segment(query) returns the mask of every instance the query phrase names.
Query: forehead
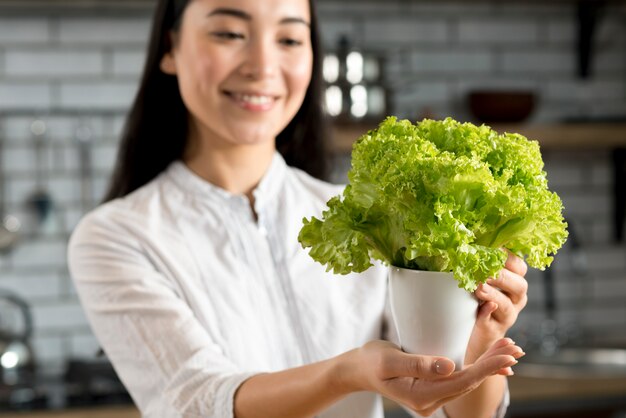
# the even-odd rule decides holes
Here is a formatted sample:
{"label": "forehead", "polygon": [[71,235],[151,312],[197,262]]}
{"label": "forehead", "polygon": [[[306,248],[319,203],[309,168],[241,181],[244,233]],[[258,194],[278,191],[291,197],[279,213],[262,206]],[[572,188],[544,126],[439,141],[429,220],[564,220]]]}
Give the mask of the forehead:
{"label": "forehead", "polygon": [[191,0],[188,6],[195,9],[196,12],[203,13],[209,13],[213,10],[218,9],[234,9],[242,11],[251,16],[252,19],[262,19],[270,21],[278,21],[287,17],[295,17],[311,21],[309,0]]}

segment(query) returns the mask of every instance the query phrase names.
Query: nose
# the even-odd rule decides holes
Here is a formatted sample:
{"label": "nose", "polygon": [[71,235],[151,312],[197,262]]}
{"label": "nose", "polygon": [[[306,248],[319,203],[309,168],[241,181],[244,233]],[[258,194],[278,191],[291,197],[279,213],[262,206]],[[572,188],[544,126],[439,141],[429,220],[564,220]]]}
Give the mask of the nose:
{"label": "nose", "polygon": [[278,63],[278,58],[276,52],[276,47],[268,40],[257,39],[257,40],[250,42],[246,50],[246,56],[244,61],[240,68],[241,73],[246,77],[252,79],[257,79],[270,78],[276,74]]}

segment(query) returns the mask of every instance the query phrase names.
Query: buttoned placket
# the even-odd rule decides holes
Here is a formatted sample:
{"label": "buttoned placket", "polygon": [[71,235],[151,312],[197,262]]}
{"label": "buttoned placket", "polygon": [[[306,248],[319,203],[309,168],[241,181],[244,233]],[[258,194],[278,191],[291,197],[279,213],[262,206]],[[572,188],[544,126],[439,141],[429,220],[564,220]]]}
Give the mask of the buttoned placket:
{"label": "buttoned placket", "polygon": [[[247,198],[243,196],[229,196],[226,203],[230,210],[227,215],[233,228],[233,234],[231,235],[240,251],[243,268],[239,269],[242,275],[249,276],[249,280],[254,280],[256,285],[260,285],[271,300],[274,289],[268,288],[273,282],[267,278],[269,273],[251,240],[250,232],[257,228],[253,213]],[[276,326],[275,319],[283,313],[277,311],[278,307],[271,303],[266,303],[255,309],[265,320],[259,321],[269,339],[265,343],[269,345],[271,352],[276,353],[282,352],[278,348],[279,341],[268,336],[276,334],[272,331],[272,326]],[[270,358],[272,368],[280,367],[280,359]],[[253,294],[248,296],[251,304],[258,304],[258,298]]]}
{"label": "buttoned placket", "polygon": [[[270,253],[274,270],[277,276],[287,315],[292,329],[295,334],[298,345],[299,352],[303,364],[307,364],[313,361],[310,351],[309,337],[304,328],[302,321],[302,316],[296,299],[291,276],[287,267],[285,256],[285,245],[278,230],[278,223],[267,215],[271,213],[276,217],[278,212],[276,207],[270,208],[262,204],[264,200],[257,200],[258,228],[260,233],[264,235],[271,250]],[[275,206],[278,199],[273,199],[273,203]]]}
{"label": "buttoned placket", "polygon": [[[284,162],[275,160],[257,188],[253,191],[254,201],[254,211],[257,215],[256,220],[249,199],[242,195],[233,195],[213,185],[201,183],[198,178],[194,177],[193,186],[186,182],[189,178],[181,179],[182,183],[207,196],[212,205],[217,205],[234,245],[241,254],[241,259],[248,269],[240,269],[241,274],[253,274],[257,280],[262,280],[267,292],[277,303],[259,307],[259,311],[269,311],[274,318],[285,318],[297,345],[297,353],[289,353],[288,363],[294,365],[310,363],[313,359],[311,354],[308,334],[305,332],[287,264],[283,231],[277,230],[279,224],[278,215],[280,195],[285,179],[285,169]],[[264,240],[268,248],[269,262],[263,262],[251,241],[250,233],[256,234]],[[181,163],[179,168],[185,177],[194,175]],[[271,347],[276,348],[276,352],[284,352],[276,347],[277,342],[272,337]]]}

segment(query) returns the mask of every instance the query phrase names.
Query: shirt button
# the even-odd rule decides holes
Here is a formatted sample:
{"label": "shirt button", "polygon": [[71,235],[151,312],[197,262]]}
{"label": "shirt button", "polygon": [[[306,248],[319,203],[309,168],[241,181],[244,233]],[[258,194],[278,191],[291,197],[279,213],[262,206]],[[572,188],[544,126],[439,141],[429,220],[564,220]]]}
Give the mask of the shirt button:
{"label": "shirt button", "polygon": [[260,225],[258,229],[260,234],[265,237],[266,237],[268,233],[266,229],[263,225]]}

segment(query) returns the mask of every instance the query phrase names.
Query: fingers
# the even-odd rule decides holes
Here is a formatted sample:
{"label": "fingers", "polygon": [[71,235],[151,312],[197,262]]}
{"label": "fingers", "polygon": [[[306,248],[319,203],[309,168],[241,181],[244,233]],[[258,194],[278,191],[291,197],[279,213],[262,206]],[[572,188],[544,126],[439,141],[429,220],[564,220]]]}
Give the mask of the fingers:
{"label": "fingers", "polygon": [[499,273],[497,278],[489,278],[486,283],[501,290],[510,297],[514,304],[520,304],[526,296],[528,288],[528,283],[523,276],[519,275],[508,269],[502,269]]}
{"label": "fingers", "polygon": [[512,375],[511,367],[517,363],[517,359],[525,354],[510,338],[504,338],[497,341],[473,364],[462,370],[446,377],[440,377],[433,380],[402,378],[404,379],[393,379],[389,382],[394,394],[399,395],[399,400],[420,414],[428,416],[443,404],[464,395],[478,387],[486,378],[495,375]]}
{"label": "fingers", "polygon": [[[503,355],[507,355],[511,356],[516,360],[517,360],[525,355],[525,352],[518,346],[509,338],[504,338],[499,340],[495,343],[480,357],[478,361],[484,358],[492,356]],[[514,374],[510,366],[508,366],[499,370],[496,374],[507,376],[510,376]]]}
{"label": "fingers", "polygon": [[516,314],[515,307],[512,300],[509,296],[498,289],[488,284],[481,284],[476,292],[476,296],[480,299],[486,302],[481,307],[478,313],[478,319],[490,319],[486,311],[499,322],[508,324],[516,319]]}
{"label": "fingers", "polygon": [[505,264],[505,268],[521,276],[525,276],[527,272],[527,266],[525,262],[519,257],[508,251],[508,257]]}
{"label": "fingers", "polygon": [[490,357],[479,362],[467,369],[469,373],[473,375],[470,380],[482,382],[487,377],[494,375],[501,375],[508,376],[513,375],[512,367],[519,362],[514,356],[507,354],[498,354]]}
{"label": "fingers", "polygon": [[[527,302],[527,297],[528,283],[524,278],[508,270],[504,269],[499,274],[497,279],[489,278],[486,283],[480,285],[475,293],[478,298],[486,302],[492,302],[492,304],[486,307],[482,304],[481,309],[488,310],[493,309],[493,304],[499,305],[497,310],[489,311],[497,321],[504,323],[510,323],[516,319],[518,312],[522,310]],[[479,319],[483,312],[479,311]]]}
{"label": "fingers", "polygon": [[517,363],[519,358],[525,355],[522,349],[518,346],[509,338],[502,338],[494,343],[474,364],[464,370],[471,370],[470,374],[474,374],[473,379],[484,379],[486,374],[489,375],[498,374],[507,376],[513,374],[511,367]]}
{"label": "fingers", "polygon": [[478,360],[479,361],[484,358],[500,355],[509,355],[517,359],[525,355],[521,347],[517,346],[510,338],[502,338],[494,343]]}
{"label": "fingers", "polygon": [[420,398],[430,402],[423,402],[421,410],[431,407],[437,407],[441,400],[449,400],[462,396],[478,387],[486,378],[500,373],[503,369],[513,366],[517,361],[511,355],[505,354],[499,354],[490,356],[448,377],[421,383],[427,383],[418,386],[413,394],[408,397],[415,397],[419,395]]}
{"label": "fingers", "polygon": [[444,357],[440,357],[410,354],[398,351],[393,355],[387,356],[382,367],[388,377],[410,377],[422,379],[432,379],[437,377],[448,376],[454,371],[455,365],[453,361]]}

